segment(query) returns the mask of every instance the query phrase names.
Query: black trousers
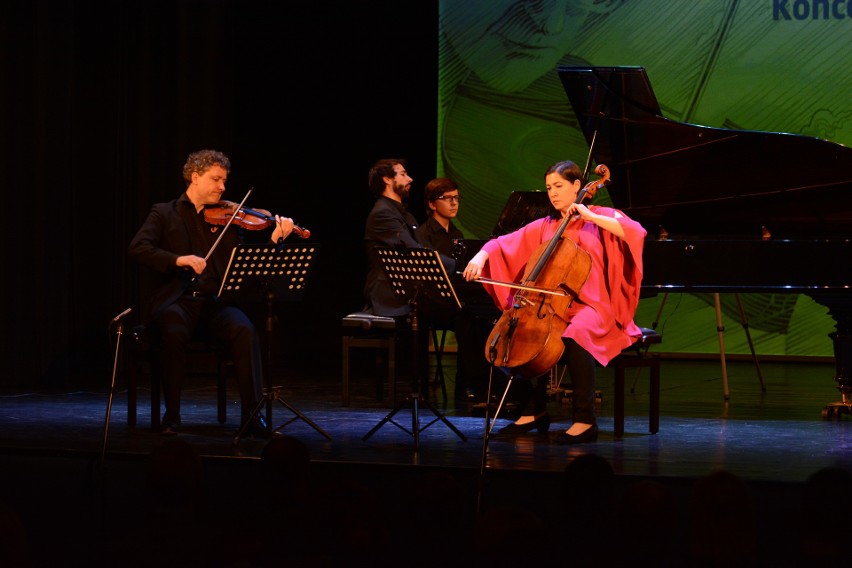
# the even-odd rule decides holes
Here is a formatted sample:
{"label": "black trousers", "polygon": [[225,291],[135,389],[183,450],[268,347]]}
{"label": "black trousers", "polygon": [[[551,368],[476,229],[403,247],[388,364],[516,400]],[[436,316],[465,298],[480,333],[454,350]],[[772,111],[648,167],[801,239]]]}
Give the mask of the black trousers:
{"label": "black trousers", "polygon": [[165,309],[156,322],[157,333],[160,344],[160,363],[163,376],[163,384],[166,414],[175,419],[180,413],[180,398],[187,367],[187,345],[195,338],[213,338],[223,343],[229,350],[234,363],[243,416],[245,419],[251,412],[262,395],[263,378],[262,355],[258,333],[250,318],[239,308],[231,305],[221,304],[214,300],[184,296]]}
{"label": "black trousers", "polygon": [[483,396],[487,389],[490,373],[490,363],[486,356],[486,344],[495,322],[501,314],[492,306],[467,305],[459,311],[456,318],[454,330],[458,346],[457,359],[456,394],[463,395],[466,389],[472,389],[478,396]]}
{"label": "black trousers", "polygon": [[[596,361],[590,354],[572,339],[563,339],[565,350],[562,360],[566,362],[573,390],[572,406],[573,410],[573,421],[588,424],[596,424],[595,409],[595,395]],[[519,406],[522,415],[537,415],[547,410],[547,386],[549,379],[548,374],[544,374],[534,379],[526,379],[522,377],[513,380],[511,394]]]}

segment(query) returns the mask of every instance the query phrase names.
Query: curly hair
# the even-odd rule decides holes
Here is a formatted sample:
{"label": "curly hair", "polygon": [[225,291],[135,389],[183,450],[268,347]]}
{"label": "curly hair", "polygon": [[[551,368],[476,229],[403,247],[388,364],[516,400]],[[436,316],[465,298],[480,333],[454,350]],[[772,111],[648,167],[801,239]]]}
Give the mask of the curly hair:
{"label": "curly hair", "polygon": [[191,153],[183,167],[183,177],[188,187],[191,182],[193,173],[203,174],[213,166],[218,165],[230,173],[231,166],[229,158],[223,153],[215,150],[206,149]]}

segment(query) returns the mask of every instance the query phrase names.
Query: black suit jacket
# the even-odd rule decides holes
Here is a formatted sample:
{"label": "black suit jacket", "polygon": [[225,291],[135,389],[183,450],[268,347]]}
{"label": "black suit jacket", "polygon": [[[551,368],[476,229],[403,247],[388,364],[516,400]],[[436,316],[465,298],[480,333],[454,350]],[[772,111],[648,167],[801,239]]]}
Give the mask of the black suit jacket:
{"label": "black suit jacket", "polygon": [[[364,291],[366,303],[365,310],[380,316],[393,317],[407,315],[411,311],[407,299],[395,295],[382,265],[381,259],[375,250],[377,246],[414,248],[423,248],[417,237],[417,222],[413,215],[407,211],[404,205],[390,198],[379,196],[367,218],[364,237],[368,264],[368,271]],[[452,258],[442,255],[441,260],[449,274],[455,271],[455,262]]]}
{"label": "black suit jacket", "polygon": [[207,269],[193,282],[193,271],[175,266],[178,256],[193,254],[205,258],[224,226],[208,224],[198,215],[193,204],[184,193],[177,200],[153,205],[145,221],[130,243],[128,251],[131,258],[142,265],[151,269],[160,275],[160,279],[145,308],[146,322],[156,318],[163,310],[185,293],[194,291],[215,297],[233,250],[242,240],[240,228],[232,224],[227,230],[208,261]]}

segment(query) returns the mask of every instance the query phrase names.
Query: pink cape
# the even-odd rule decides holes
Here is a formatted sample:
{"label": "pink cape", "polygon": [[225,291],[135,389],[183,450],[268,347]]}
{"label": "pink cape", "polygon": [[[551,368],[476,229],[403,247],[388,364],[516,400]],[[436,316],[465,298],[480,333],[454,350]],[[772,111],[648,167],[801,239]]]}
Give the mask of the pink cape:
{"label": "pink cape", "polygon": [[[590,222],[575,219],[563,234],[592,256],[592,265],[589,277],[575,300],[564,316],[568,324],[563,335],[573,339],[605,366],[625,348],[632,344],[642,333],[633,320],[638,304],[642,274],[642,253],[646,232],[642,226],[619,211],[619,221],[626,235],[622,239]],[[516,283],[521,282],[528,262],[539,247],[553,236],[561,221],[542,217],[512,233],[495,238],[486,243],[483,248],[489,255],[482,276],[493,280]],[[508,287],[483,284],[500,310],[510,309],[518,290]],[[594,213],[615,217],[616,210],[608,207],[592,206]]]}

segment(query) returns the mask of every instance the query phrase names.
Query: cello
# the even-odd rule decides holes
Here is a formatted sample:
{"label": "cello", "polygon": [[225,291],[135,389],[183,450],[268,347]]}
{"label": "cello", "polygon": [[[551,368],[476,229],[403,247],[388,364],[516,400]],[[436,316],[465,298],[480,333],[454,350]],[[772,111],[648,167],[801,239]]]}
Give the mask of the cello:
{"label": "cello", "polygon": [[[570,239],[564,236],[564,230],[578,215],[566,215],[549,241],[541,244],[528,261],[520,285],[510,284],[478,279],[483,282],[518,288],[512,306],[504,311],[489,335],[485,348],[486,359],[493,365],[510,368],[525,378],[532,379],[550,370],[560,359],[564,350],[562,336],[568,324],[564,316],[588,278],[592,263],[590,255]],[[590,198],[609,180],[609,169],[601,163],[595,170],[600,179],[587,183],[578,194],[575,204]]]}

